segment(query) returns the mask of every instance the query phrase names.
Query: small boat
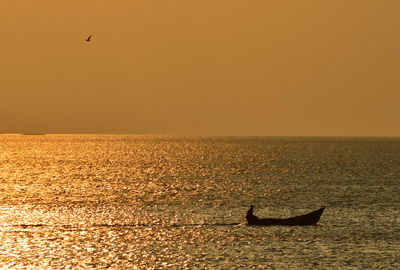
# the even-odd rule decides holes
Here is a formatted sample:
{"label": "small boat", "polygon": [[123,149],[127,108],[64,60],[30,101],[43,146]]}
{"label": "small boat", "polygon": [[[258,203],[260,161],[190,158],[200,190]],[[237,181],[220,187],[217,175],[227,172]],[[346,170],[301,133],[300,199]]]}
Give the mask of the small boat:
{"label": "small boat", "polygon": [[325,208],[323,207],[319,209],[304,215],[296,216],[295,217],[279,219],[275,218],[265,218],[261,219],[254,215],[253,212],[254,206],[252,205],[248,211],[246,217],[249,225],[268,226],[274,226],[278,225],[283,226],[299,226],[316,225],[320,218]]}

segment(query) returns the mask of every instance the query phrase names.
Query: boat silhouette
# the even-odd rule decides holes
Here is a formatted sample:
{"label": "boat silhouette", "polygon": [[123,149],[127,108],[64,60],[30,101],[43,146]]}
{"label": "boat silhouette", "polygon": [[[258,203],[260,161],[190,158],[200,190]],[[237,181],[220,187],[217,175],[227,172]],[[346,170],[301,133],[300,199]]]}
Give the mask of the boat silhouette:
{"label": "boat silhouette", "polygon": [[320,218],[325,208],[323,207],[319,209],[304,215],[297,216],[288,218],[263,218],[261,219],[254,215],[253,212],[254,207],[252,204],[247,213],[246,218],[249,225],[268,226],[301,226],[316,225]]}

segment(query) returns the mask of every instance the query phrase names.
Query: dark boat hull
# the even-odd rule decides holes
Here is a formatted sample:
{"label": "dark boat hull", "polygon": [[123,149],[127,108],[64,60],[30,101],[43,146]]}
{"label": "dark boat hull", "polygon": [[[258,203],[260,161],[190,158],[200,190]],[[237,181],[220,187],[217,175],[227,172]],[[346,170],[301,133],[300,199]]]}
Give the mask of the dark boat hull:
{"label": "dark boat hull", "polygon": [[285,226],[303,226],[316,225],[320,218],[325,208],[326,207],[322,207],[322,208],[304,215],[292,217],[291,218],[279,219],[272,218],[260,219],[257,218],[253,220],[248,220],[248,224],[250,225],[267,226],[278,226],[276,225]]}

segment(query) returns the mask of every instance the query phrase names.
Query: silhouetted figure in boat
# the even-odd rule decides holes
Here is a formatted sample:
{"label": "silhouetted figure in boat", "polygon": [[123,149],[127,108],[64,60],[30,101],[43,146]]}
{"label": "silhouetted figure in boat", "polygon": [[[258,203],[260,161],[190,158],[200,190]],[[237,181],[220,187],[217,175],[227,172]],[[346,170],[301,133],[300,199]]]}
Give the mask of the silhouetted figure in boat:
{"label": "silhouetted figure in boat", "polygon": [[249,224],[254,224],[258,222],[259,218],[253,214],[253,211],[254,207],[255,206],[251,205],[249,210],[248,211],[246,215],[246,218]]}
{"label": "silhouetted figure in boat", "polygon": [[91,35],[85,40],[88,42],[90,42],[92,37],[92,35]]}
{"label": "silhouetted figure in boat", "polygon": [[320,218],[325,208],[323,207],[319,209],[304,215],[297,216],[289,218],[263,218],[261,219],[254,215],[253,212],[254,207],[252,204],[246,215],[247,220],[249,225],[270,226],[274,225],[289,226],[297,226],[316,225]]}

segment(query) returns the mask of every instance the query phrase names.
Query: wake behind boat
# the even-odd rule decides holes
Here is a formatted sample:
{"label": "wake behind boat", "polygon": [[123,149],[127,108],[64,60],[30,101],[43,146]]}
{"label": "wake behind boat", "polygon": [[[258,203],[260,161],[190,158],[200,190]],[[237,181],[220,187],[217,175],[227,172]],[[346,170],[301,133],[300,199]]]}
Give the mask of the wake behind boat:
{"label": "wake behind boat", "polygon": [[297,216],[289,218],[280,219],[274,218],[267,218],[261,219],[254,215],[253,212],[254,206],[252,205],[248,211],[246,217],[249,225],[270,226],[278,225],[285,226],[299,226],[316,225],[320,218],[325,208],[325,206],[317,210],[304,215]]}

